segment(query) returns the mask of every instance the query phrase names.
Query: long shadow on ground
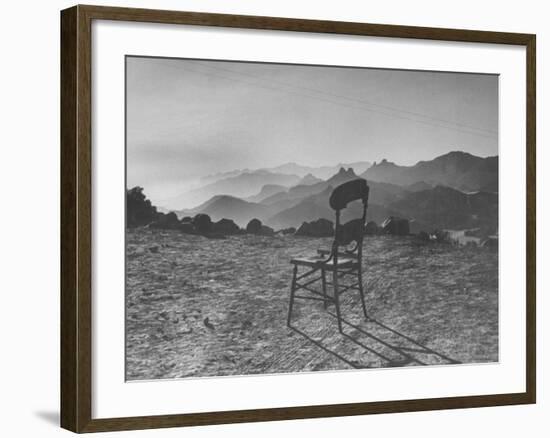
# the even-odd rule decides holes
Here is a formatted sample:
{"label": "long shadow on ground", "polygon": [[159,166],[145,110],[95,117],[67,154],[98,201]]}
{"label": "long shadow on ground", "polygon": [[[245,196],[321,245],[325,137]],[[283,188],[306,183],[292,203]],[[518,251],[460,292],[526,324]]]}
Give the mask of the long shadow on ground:
{"label": "long shadow on ground", "polygon": [[[341,341],[337,344],[326,340],[326,336],[319,340],[315,339],[313,334],[309,334],[292,324],[290,328],[318,347],[352,368],[358,369],[365,368],[396,367],[422,365],[460,364],[460,362],[421,343],[374,318],[370,317],[360,323],[353,323],[342,317],[343,329],[342,338],[353,344],[357,348],[343,347]],[[357,349],[363,350],[363,354],[358,354],[364,359],[359,362]],[[326,312],[336,320],[336,316],[332,311]],[[334,339],[334,335],[329,338]]]}

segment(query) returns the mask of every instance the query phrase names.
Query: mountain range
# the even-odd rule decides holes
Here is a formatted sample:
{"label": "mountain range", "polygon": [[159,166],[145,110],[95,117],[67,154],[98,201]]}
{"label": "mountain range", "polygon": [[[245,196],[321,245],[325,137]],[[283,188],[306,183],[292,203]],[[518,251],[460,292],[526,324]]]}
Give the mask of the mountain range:
{"label": "mountain range", "polygon": [[498,192],[498,156],[484,158],[478,157],[465,152],[453,151],[429,161],[421,161],[412,166],[400,166],[384,159],[379,164],[375,163],[361,175],[364,179],[403,185],[411,185],[421,183],[433,185],[444,185],[464,191],[475,191],[480,190]]}
{"label": "mountain range", "polygon": [[[368,219],[380,223],[390,215],[409,218],[412,231],[440,229],[461,229],[480,228],[489,233],[497,232],[498,225],[498,157],[481,158],[462,152],[451,152],[429,161],[421,161],[413,166],[401,166],[383,160],[360,173],[351,167],[342,167],[325,179],[320,178],[309,172],[303,175],[274,172],[266,169],[250,170],[214,181],[193,192],[201,194],[196,199],[210,195],[206,201],[193,208],[176,210],[179,217],[205,212],[214,220],[230,218],[243,227],[254,217],[276,229],[300,226],[302,222],[323,218],[334,220],[334,212],[329,208],[328,199],[333,189],[343,183],[360,177],[367,179],[370,190],[368,210]],[[360,203],[353,203],[344,211],[342,221],[360,214]],[[298,166],[284,165],[275,170],[296,170]]]}
{"label": "mountain range", "polygon": [[260,170],[248,171],[241,173],[224,176],[220,179],[209,183],[203,186],[184,193],[167,201],[168,207],[179,209],[191,206],[197,206],[218,195],[227,195],[242,198],[253,196],[265,185],[271,184],[289,187],[297,184],[300,180],[300,176],[280,173],[275,173],[265,170]]}
{"label": "mountain range", "polygon": [[196,181],[194,188],[169,199],[163,200],[163,207],[170,209],[188,209],[193,208],[205,202],[213,196],[222,194],[257,201],[261,190],[266,185],[280,185],[288,188],[297,185],[312,185],[327,179],[336,173],[341,168],[352,168],[358,173],[362,173],[371,166],[371,162],[361,161],[346,164],[342,163],[332,166],[323,166],[319,167],[305,166],[290,162],[271,168],[234,170],[205,176]]}

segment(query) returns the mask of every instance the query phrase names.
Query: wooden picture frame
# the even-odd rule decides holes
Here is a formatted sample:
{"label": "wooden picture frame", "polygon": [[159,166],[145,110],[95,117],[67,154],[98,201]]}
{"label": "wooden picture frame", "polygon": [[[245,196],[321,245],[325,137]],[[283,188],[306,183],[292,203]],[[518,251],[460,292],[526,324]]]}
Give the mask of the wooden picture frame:
{"label": "wooden picture frame", "polygon": [[[89,6],[80,5],[61,11],[61,427],[76,432],[90,432],[265,421],[359,415],[536,403],[536,341],[535,240],[536,194],[535,137],[536,81],[535,76],[536,36],[527,34],[432,28],[266,17]],[[92,106],[91,76],[92,62],[92,20],[105,20],[304,32],[478,43],[486,43],[524,46],[526,50],[526,149],[527,175],[526,297],[526,392],[424,399],[307,406],[120,418],[92,418],[92,233],[92,158],[91,154]]]}

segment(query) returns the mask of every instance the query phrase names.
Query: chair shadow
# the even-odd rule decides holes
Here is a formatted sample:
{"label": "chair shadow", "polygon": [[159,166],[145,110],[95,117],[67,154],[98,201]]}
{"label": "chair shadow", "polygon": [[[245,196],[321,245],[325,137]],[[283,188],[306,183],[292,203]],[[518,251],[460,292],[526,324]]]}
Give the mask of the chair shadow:
{"label": "chair shadow", "polygon": [[33,413],[35,414],[35,416],[45,422],[55,426],[59,426],[60,424],[60,416],[58,411],[37,411]]}
{"label": "chair shadow", "polygon": [[[393,367],[401,367],[414,364],[419,365],[435,365],[424,362],[413,355],[413,353],[433,356],[437,357],[441,362],[436,365],[448,364],[460,364],[461,362],[420,343],[409,336],[400,332],[380,321],[369,316],[365,321],[376,327],[376,334],[354,323],[342,318],[343,330],[342,336],[346,339],[354,343],[366,352],[375,356],[382,360],[383,364],[376,368]],[[291,324],[290,328],[323,350],[339,359],[354,369],[371,368],[370,366],[362,366],[352,359],[346,358],[341,354],[328,346],[314,339],[306,333]],[[370,346],[353,336],[345,332],[345,328],[350,328],[359,333],[359,337],[363,336],[371,340],[378,348]],[[399,355],[400,359],[393,359],[379,350],[384,348],[393,351]],[[336,319],[336,314],[327,310],[327,314]],[[392,337],[397,339],[397,341],[389,341],[385,337]],[[409,346],[397,345],[396,342],[409,344]]]}

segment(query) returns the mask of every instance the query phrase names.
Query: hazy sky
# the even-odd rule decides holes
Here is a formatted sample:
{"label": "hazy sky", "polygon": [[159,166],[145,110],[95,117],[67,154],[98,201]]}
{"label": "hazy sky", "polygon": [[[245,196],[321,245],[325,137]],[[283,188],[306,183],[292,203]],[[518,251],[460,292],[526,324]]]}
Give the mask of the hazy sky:
{"label": "hazy sky", "polygon": [[289,65],[127,57],[127,186],[144,185],[147,194],[156,199],[166,198],[186,190],[186,182],[200,176],[234,169],[271,167],[290,161],[305,165],[333,165],[339,162],[389,160],[406,166],[457,149],[481,156],[497,155],[498,151],[498,76],[488,75]]}

